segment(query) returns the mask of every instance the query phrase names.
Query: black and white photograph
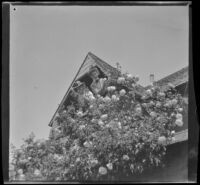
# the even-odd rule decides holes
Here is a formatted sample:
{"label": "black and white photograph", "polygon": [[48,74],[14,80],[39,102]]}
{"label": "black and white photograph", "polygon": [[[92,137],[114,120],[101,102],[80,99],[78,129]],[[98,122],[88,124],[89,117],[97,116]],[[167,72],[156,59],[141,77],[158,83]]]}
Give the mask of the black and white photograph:
{"label": "black and white photograph", "polygon": [[[99,5],[57,4],[50,5],[40,4],[10,4],[9,63],[9,182],[41,182],[107,182],[111,183],[130,182],[189,182],[188,175],[188,147],[189,61],[189,5],[186,1],[183,5],[163,6],[162,3],[150,6],[141,4],[133,5]],[[194,150],[193,155],[198,155]],[[194,173],[194,182],[196,177]]]}

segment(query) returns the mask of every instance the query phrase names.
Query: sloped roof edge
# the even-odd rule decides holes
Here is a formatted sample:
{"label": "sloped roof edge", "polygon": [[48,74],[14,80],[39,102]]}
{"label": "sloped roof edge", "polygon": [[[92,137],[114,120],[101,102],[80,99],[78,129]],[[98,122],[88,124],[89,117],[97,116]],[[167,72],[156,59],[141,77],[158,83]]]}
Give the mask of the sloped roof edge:
{"label": "sloped roof edge", "polygon": [[78,75],[82,67],[86,61],[88,54],[87,54],[85,58],[77,72],[74,78],[69,87],[62,100],[61,101],[61,102],[56,110],[56,111],[53,116],[48,125],[49,126],[51,127],[53,123],[52,123],[57,113],[63,104],[66,99],[66,98],[68,94],[76,79],[76,78]]}
{"label": "sloped roof edge", "polygon": [[[166,83],[171,83],[175,85],[176,86],[177,86],[184,83],[188,81],[188,66],[187,66],[183,68],[159,80],[154,82],[155,85],[162,87],[166,85],[168,84]],[[147,89],[151,86],[149,85],[144,88]]]}

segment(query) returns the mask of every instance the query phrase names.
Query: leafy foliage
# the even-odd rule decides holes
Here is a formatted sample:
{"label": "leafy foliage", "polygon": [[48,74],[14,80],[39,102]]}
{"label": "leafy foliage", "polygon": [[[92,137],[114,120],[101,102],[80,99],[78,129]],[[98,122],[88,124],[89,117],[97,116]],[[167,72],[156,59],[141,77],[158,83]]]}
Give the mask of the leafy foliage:
{"label": "leafy foliage", "polygon": [[116,180],[126,176],[131,176],[142,173],[146,169],[164,165],[163,161],[166,151],[166,144],[174,140],[174,129],[183,125],[182,117],[183,107],[183,100],[180,94],[177,93],[174,87],[170,83],[167,90],[163,92],[157,87],[152,85],[145,93],[142,97],[137,92],[139,78],[127,73],[122,75],[118,64],[119,74],[116,78],[108,79],[105,85],[108,94],[104,97],[99,95],[89,101],[86,113],[74,109],[73,107],[63,108],[57,118],[58,127],[52,129],[52,133],[50,139],[46,140],[35,140],[35,136],[32,134],[26,139],[20,149],[12,148],[13,155],[10,158],[10,180],[48,180],[52,181],[81,180]]}

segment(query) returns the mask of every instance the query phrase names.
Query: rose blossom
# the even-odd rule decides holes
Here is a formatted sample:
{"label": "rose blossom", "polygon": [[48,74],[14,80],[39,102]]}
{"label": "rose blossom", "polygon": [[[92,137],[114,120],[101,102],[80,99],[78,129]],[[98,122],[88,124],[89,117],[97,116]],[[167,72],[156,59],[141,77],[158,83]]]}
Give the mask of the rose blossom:
{"label": "rose blossom", "polygon": [[100,167],[99,170],[99,174],[104,175],[108,174],[107,173],[107,169],[104,167]]}
{"label": "rose blossom", "polygon": [[117,79],[117,83],[120,84],[124,83],[125,82],[125,78],[124,77],[120,77]]}
{"label": "rose blossom", "polygon": [[23,174],[23,169],[20,169],[16,172],[19,174]]}
{"label": "rose blossom", "polygon": [[178,113],[177,115],[176,113],[176,118],[182,120],[182,114]]}
{"label": "rose blossom", "polygon": [[89,142],[85,141],[83,145],[87,148],[92,146],[92,142]]}
{"label": "rose blossom", "polygon": [[79,129],[83,130],[81,129],[85,128],[85,125],[81,125],[80,124]]}
{"label": "rose blossom", "polygon": [[40,176],[41,174],[41,173],[39,169],[35,169],[34,174],[36,176]]}
{"label": "rose blossom", "polygon": [[156,113],[152,111],[150,114],[151,117],[155,118],[156,117]]}
{"label": "rose blossom", "polygon": [[100,109],[104,108],[104,106],[105,105],[101,104],[99,106]]}
{"label": "rose blossom", "polygon": [[79,156],[76,160],[76,162],[80,162],[80,158]]}
{"label": "rose blossom", "polygon": [[157,102],[156,105],[157,108],[160,108],[161,107],[161,103],[159,102]]}
{"label": "rose blossom", "polygon": [[175,122],[176,125],[180,127],[184,126],[183,125],[183,123],[182,119],[177,119]]}
{"label": "rose blossom", "polygon": [[142,110],[141,107],[138,107],[135,109],[136,113],[141,114]]}
{"label": "rose blossom", "polygon": [[149,89],[147,90],[146,91],[147,96],[148,95],[152,95],[152,91]]}
{"label": "rose blossom", "polygon": [[96,159],[94,159],[90,161],[91,163],[92,168],[93,167],[97,165],[98,164],[98,160]]}
{"label": "rose blossom", "polygon": [[160,136],[158,139],[158,144],[162,144],[162,145],[166,144],[166,137],[164,136]]}
{"label": "rose blossom", "polygon": [[111,163],[109,163],[106,165],[109,170],[112,170],[113,168],[113,164]]}
{"label": "rose blossom", "polygon": [[178,112],[182,112],[183,110],[183,108],[179,108],[178,111]]}
{"label": "rose blossom", "polygon": [[129,161],[127,160],[129,160],[129,156],[127,155],[123,155],[123,160]]}
{"label": "rose blossom", "polygon": [[161,97],[165,97],[165,93],[164,92],[160,92],[158,95]]}
{"label": "rose blossom", "polygon": [[174,99],[170,101],[172,102],[171,103],[174,105],[175,105],[179,102],[175,99]]}
{"label": "rose blossom", "polygon": [[109,91],[113,91],[116,90],[116,87],[114,86],[111,86],[107,87],[108,92]]}
{"label": "rose blossom", "polygon": [[18,180],[19,180],[23,181],[27,179],[26,178],[24,174],[20,174],[18,178]]}
{"label": "rose blossom", "polygon": [[130,80],[134,77],[133,76],[132,74],[127,74],[127,79]]}
{"label": "rose blossom", "polygon": [[174,129],[172,132],[171,130],[171,134],[174,135],[175,133]]}
{"label": "rose blossom", "polygon": [[117,101],[118,100],[116,95],[112,95],[112,97],[111,97],[113,101]]}
{"label": "rose blossom", "polygon": [[82,115],[83,117],[83,112],[82,111],[78,111],[77,114],[77,116],[81,117]]}
{"label": "rose blossom", "polygon": [[133,83],[130,85],[134,88],[137,86],[135,85],[137,84]]}
{"label": "rose blossom", "polygon": [[98,125],[103,126],[104,124],[105,123],[101,120],[99,120],[98,123]]}
{"label": "rose blossom", "polygon": [[107,114],[103,114],[102,116],[101,114],[101,120],[103,120],[103,121],[107,119],[108,117],[108,115]]}
{"label": "rose blossom", "polygon": [[127,93],[126,92],[123,88],[121,91],[120,89],[120,95],[123,96]]}
{"label": "rose blossom", "polygon": [[110,102],[112,100],[107,96],[104,98],[104,102]]}
{"label": "rose blossom", "polygon": [[122,122],[118,122],[118,128],[122,129],[120,128],[122,128],[121,123]]}

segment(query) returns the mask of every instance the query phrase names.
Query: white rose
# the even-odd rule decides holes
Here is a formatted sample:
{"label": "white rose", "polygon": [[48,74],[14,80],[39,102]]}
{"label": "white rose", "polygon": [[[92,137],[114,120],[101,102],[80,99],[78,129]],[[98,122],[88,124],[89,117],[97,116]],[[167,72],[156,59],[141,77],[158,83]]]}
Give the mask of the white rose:
{"label": "white rose", "polygon": [[101,120],[105,121],[108,117],[108,115],[106,114],[102,114],[104,115],[101,115],[100,119],[101,117]]}
{"label": "white rose", "polygon": [[104,124],[105,123],[101,120],[99,120],[98,123],[98,125],[103,126]]}
{"label": "white rose", "polygon": [[129,156],[127,155],[123,155],[123,160],[129,161],[127,160],[129,160]]}
{"label": "white rose", "polygon": [[142,111],[141,107],[138,107],[135,109],[136,113],[141,114],[142,112]]}
{"label": "white rose", "polygon": [[104,102],[110,102],[112,100],[107,96],[104,98]]}
{"label": "white rose", "polygon": [[178,111],[179,112],[183,112],[183,108],[179,108]]}
{"label": "white rose", "polygon": [[148,103],[152,106],[154,106],[156,104],[152,101],[151,101]]}
{"label": "white rose", "polygon": [[171,130],[171,134],[174,135],[175,133],[174,129],[172,132]]}
{"label": "white rose", "polygon": [[99,170],[99,174],[102,175],[106,175],[107,173],[107,169],[104,167],[100,167]]}
{"label": "white rose", "polygon": [[106,165],[109,170],[112,170],[113,168],[113,164],[111,163],[109,163]]}
{"label": "white rose", "polygon": [[157,94],[159,95],[157,96],[161,97],[165,97],[165,93],[163,92],[161,92]]}
{"label": "white rose", "polygon": [[116,87],[115,86],[111,86],[111,90],[114,91],[116,90]]}
{"label": "white rose", "polygon": [[78,117],[82,117],[83,116],[83,112],[82,111],[78,111],[77,114]]}
{"label": "white rose", "polygon": [[127,74],[127,79],[130,80],[134,77],[133,76],[132,74]]}
{"label": "white rose", "polygon": [[20,169],[16,172],[20,175],[23,174],[23,169]]}
{"label": "white rose", "polygon": [[176,113],[176,118],[182,120],[183,117],[182,114],[178,113],[177,115]]}
{"label": "white rose", "polygon": [[92,142],[91,141],[89,142],[85,141],[83,145],[87,148],[91,147],[92,146]]}
{"label": "white rose", "polygon": [[140,98],[143,100],[147,99],[146,98],[146,96],[144,95]]}
{"label": "white rose", "polygon": [[183,125],[183,121],[181,119],[177,119],[175,122],[176,125],[180,127],[184,126]]}
{"label": "white rose", "polygon": [[98,160],[97,159],[93,159],[92,161],[91,159],[91,166],[93,167],[97,165],[98,164]]}
{"label": "white rose", "polygon": [[81,161],[79,156],[76,160],[77,163]]}
{"label": "white rose", "polygon": [[174,117],[175,115],[175,113],[171,113],[171,117]]}
{"label": "white rose", "polygon": [[93,118],[91,121],[92,123],[96,123],[96,119]]}
{"label": "white rose", "polygon": [[143,108],[144,107],[147,107],[147,104],[146,103],[142,103]]}
{"label": "white rose", "polygon": [[152,95],[152,91],[149,89],[147,90],[146,91],[147,96],[148,95]]}
{"label": "white rose", "polygon": [[135,85],[137,84],[133,83],[130,85],[134,88],[137,86]]}
{"label": "white rose", "polygon": [[118,122],[118,126],[121,130],[121,127],[122,129],[121,122]]}
{"label": "white rose", "polygon": [[85,125],[80,125],[79,128],[81,130],[85,128]]}
{"label": "white rose", "polygon": [[111,91],[111,87],[109,87],[111,86],[107,87],[107,91]]}
{"label": "white rose", "polygon": [[121,91],[120,89],[120,95],[123,96],[127,93],[126,92],[123,88]]}
{"label": "white rose", "polygon": [[175,99],[174,99],[170,101],[172,102],[171,103],[174,105],[175,105],[179,102]]}
{"label": "white rose", "polygon": [[164,136],[160,136],[158,139],[158,144],[160,144],[165,145],[166,143],[166,137]]}
{"label": "white rose", "polygon": [[34,174],[36,176],[40,176],[41,174],[41,173],[39,169],[35,169]]}
{"label": "white rose", "polygon": [[124,83],[125,82],[125,78],[124,77],[120,77],[117,79],[117,83],[120,84]]}
{"label": "white rose", "polygon": [[160,108],[161,107],[161,103],[159,102],[157,102],[156,105],[157,108]]}
{"label": "white rose", "polygon": [[99,106],[100,109],[103,109],[104,107],[103,103],[102,105],[101,103]]}
{"label": "white rose", "polygon": [[26,178],[24,174],[20,174],[18,178],[18,180],[22,181],[26,180]]}
{"label": "white rose", "polygon": [[152,111],[150,114],[151,117],[155,118],[157,115],[156,113]]}
{"label": "white rose", "polygon": [[112,97],[111,97],[113,101],[117,101],[117,96],[116,95],[112,95]]}

